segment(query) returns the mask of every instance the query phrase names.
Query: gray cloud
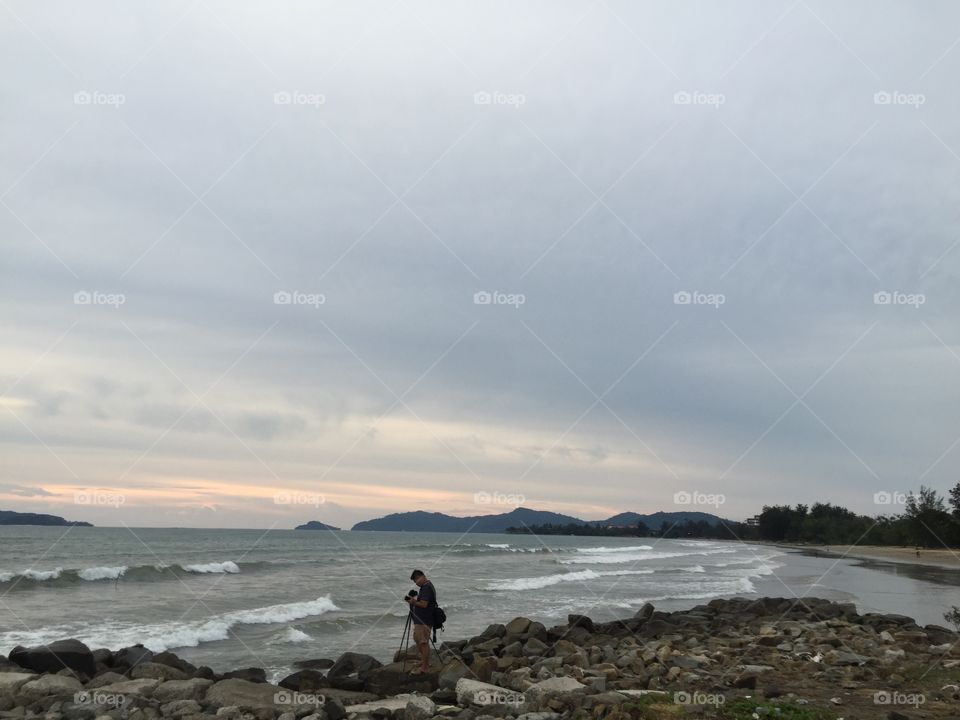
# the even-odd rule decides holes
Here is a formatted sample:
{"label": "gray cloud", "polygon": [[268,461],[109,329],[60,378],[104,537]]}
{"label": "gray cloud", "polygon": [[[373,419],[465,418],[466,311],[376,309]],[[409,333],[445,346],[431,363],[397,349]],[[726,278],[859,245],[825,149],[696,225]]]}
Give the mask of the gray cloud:
{"label": "gray cloud", "polygon": [[[215,513],[132,494],[122,509],[127,523],[154,523],[158,506],[196,523],[266,525],[255,488],[317,488],[356,519],[389,509],[467,509],[476,490],[515,492],[566,511],[667,510],[678,489],[724,491],[731,517],[750,515],[764,502],[833,500],[871,513],[874,490],[955,483],[958,354],[956,211],[960,147],[955,30],[960,9],[938,2],[927,11],[808,3],[743,3],[735,11],[634,5],[536,4],[520,15],[509,5],[428,4],[409,7],[277,8],[267,17],[244,4],[215,3],[110,14],[67,8],[57,15],[18,3],[20,20],[1,29],[3,58],[19,71],[3,78],[5,159],[0,169],[3,312],[10,319],[0,373],[9,389],[0,421],[18,483],[30,487],[192,488]],[[480,291],[523,294],[522,306],[473,304]],[[924,304],[876,304],[877,292],[923,294]],[[720,306],[675,303],[683,292],[724,296]],[[313,304],[274,304],[281,291],[324,297]],[[74,304],[76,292],[102,293],[104,303]]]}

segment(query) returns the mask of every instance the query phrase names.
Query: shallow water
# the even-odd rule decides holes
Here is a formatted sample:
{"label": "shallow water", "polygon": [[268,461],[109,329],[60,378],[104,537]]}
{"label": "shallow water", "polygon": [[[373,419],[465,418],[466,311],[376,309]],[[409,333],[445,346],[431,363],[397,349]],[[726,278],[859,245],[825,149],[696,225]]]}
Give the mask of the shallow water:
{"label": "shallow water", "polygon": [[455,639],[478,633],[489,624],[524,615],[551,625],[563,621],[569,612],[586,613],[599,620],[630,616],[647,600],[666,610],[690,607],[714,597],[816,596],[855,601],[861,611],[897,612],[917,617],[921,623],[943,623],[942,612],[957,601],[960,572],[906,565],[816,557],[773,547],[730,542],[633,538],[544,537],[474,534],[295,531],[28,527],[0,526],[0,650],[77,636],[92,646],[117,648],[140,641],[155,650],[169,648],[194,662],[221,670],[250,666],[266,667],[274,678],[287,672],[295,659],[334,657],[350,648],[386,659],[399,646],[407,609],[401,598],[413,584],[407,579],[414,566],[426,570],[449,617],[446,635]]}

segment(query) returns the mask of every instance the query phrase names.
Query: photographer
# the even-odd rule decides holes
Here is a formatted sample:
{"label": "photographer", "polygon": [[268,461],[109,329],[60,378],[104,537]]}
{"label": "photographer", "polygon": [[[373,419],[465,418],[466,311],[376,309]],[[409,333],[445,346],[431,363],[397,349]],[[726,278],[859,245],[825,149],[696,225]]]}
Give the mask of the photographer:
{"label": "photographer", "polygon": [[421,570],[414,570],[410,578],[419,587],[419,591],[414,597],[413,590],[405,597],[405,601],[410,605],[410,611],[413,623],[413,637],[421,657],[421,668],[414,668],[411,674],[421,674],[429,671],[430,649],[429,639],[434,623],[434,609],[437,604],[436,592],[433,585]]}

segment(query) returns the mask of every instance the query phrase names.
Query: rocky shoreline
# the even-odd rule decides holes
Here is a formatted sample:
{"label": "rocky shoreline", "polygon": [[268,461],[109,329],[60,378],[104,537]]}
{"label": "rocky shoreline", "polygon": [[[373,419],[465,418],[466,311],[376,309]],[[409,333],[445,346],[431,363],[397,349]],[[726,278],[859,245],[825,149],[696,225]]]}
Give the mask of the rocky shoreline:
{"label": "rocky shoreline", "polygon": [[340,720],[344,718],[400,720],[515,718],[521,720],[700,718],[740,719],[774,717],[786,720],[960,718],[960,634],[941,626],[921,626],[901,615],[858,614],[854,605],[813,598],[718,599],[685,611],[662,612],[647,603],[634,617],[600,624],[583,615],[570,615],[567,624],[549,628],[523,617],[490,626],[477,637],[441,643],[430,673],[411,675],[415,662],[398,655],[386,666],[371,656],[350,652],[338,658],[296,662],[297,671],[273,685],[259,667],[219,674],[207,667],[196,667],[173,653],[134,646],[115,651],[89,648],[75,639],[33,648],[14,648],[7,659],[0,655],[0,720]]}

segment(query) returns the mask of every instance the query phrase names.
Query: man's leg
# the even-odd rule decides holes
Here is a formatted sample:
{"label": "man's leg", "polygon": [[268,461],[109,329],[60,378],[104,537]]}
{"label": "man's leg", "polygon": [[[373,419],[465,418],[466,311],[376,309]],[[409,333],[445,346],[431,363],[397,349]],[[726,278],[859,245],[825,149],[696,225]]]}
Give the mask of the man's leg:
{"label": "man's leg", "polygon": [[421,660],[421,670],[425,672],[429,671],[429,663],[430,647],[429,640],[430,626],[417,624],[414,629],[414,638],[420,652]]}

